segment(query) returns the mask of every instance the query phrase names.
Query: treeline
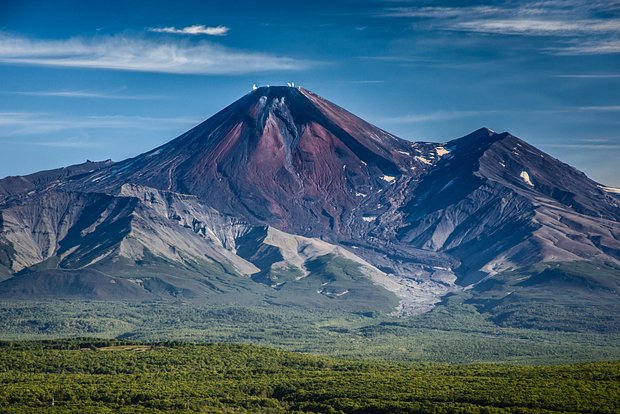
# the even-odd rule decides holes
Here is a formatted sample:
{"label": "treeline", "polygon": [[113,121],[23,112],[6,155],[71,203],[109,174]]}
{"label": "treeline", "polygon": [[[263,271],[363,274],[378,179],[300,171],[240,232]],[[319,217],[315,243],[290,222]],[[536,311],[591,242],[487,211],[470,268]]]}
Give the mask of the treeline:
{"label": "treeline", "polygon": [[140,345],[134,342],[79,340],[63,342],[0,344],[0,413],[52,412],[145,412],[246,412],[269,413],[301,412],[324,413],[536,413],[568,412],[589,413],[620,413],[620,361],[558,366],[470,365],[396,363],[328,358],[248,345],[181,345],[172,343]]}

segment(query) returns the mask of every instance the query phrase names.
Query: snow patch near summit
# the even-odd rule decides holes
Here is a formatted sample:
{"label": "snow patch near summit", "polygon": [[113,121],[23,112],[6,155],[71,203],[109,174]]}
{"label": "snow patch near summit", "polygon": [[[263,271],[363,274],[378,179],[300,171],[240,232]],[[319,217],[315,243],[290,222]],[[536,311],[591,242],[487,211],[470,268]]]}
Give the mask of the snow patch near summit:
{"label": "snow patch near summit", "polygon": [[431,165],[432,163],[433,162],[423,157],[419,156],[415,156],[414,158],[418,161],[423,163],[427,165]]}
{"label": "snow patch near summit", "polygon": [[534,187],[534,185],[530,178],[529,174],[525,171],[522,171],[520,174],[520,178],[522,178],[525,183],[532,187]]}
{"label": "snow patch near summit", "polygon": [[450,153],[450,151],[446,149],[442,146],[439,146],[435,148],[435,150],[438,156],[441,157],[445,155]]}

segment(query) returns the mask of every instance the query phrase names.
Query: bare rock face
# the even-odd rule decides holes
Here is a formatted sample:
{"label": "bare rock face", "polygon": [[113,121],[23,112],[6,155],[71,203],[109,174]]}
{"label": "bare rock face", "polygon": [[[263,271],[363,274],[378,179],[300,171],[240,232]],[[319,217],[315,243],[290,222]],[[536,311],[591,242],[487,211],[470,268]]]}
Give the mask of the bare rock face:
{"label": "bare rock face", "polygon": [[347,231],[348,222],[352,219],[352,210],[360,206],[368,195],[387,189],[402,176],[418,176],[426,170],[427,164],[416,159],[417,151],[412,144],[375,127],[304,89],[285,87],[264,87],[254,91],[170,143],[135,158],[124,161],[81,180],[81,187],[108,190],[128,182],[196,196],[203,202],[224,213],[243,217],[253,222],[269,224],[286,231],[313,236],[329,236]]}
{"label": "bare rock face", "polygon": [[419,183],[403,206],[404,218],[398,236],[399,241],[427,250],[443,251],[459,259],[461,265],[456,270],[464,284],[474,282],[487,275],[544,262],[589,261],[618,264],[618,237],[620,233],[620,205],[616,197],[580,172],[507,133],[497,134],[484,128],[468,136],[446,143],[445,148],[449,151]]}
{"label": "bare rock face", "polygon": [[[272,303],[290,303],[299,290],[319,292],[312,302],[325,308],[332,307],[366,311],[378,310],[389,311],[396,306],[402,294],[399,285],[382,272],[345,249],[317,239],[291,235],[267,226],[255,226],[234,217],[225,215],[199,202],[196,197],[126,183],[113,194],[70,191],[46,190],[26,197],[5,202],[2,211],[2,243],[0,247],[0,265],[6,280],[0,284],[0,298],[74,298],[108,300],[182,299],[220,303],[259,303],[267,298]],[[316,262],[344,269],[344,274],[328,271],[315,274]],[[365,298],[379,307],[362,303]]]}
{"label": "bare rock face", "polygon": [[110,165],[114,163],[110,160],[99,162],[95,162],[88,160],[85,163],[57,169],[44,171],[39,172],[25,176],[10,176],[0,180],[0,201],[10,197],[14,197],[45,188],[56,186],[68,179],[72,178],[76,178],[84,174],[88,174]]}
{"label": "bare rock face", "polygon": [[[447,293],[484,284],[491,277],[546,263],[590,263],[616,269],[620,264],[620,197],[617,192],[592,181],[582,173],[509,134],[483,129],[447,143],[410,142],[391,135],[301,87],[262,87],[250,93],[196,127],[159,148],[121,162],[88,163],[63,169],[0,180],[0,279],[0,296],[23,292],[22,296],[37,296],[28,286],[49,286],[48,276],[59,282],[69,272],[79,295],[139,298],[175,296],[216,299],[235,292],[250,292],[243,300],[291,301],[303,291],[312,305],[348,302],[357,309],[395,307],[400,300],[400,313],[427,311]],[[96,288],[98,275],[119,289]],[[74,272],[85,274],[83,284]],[[130,282],[133,289],[119,288]]]}

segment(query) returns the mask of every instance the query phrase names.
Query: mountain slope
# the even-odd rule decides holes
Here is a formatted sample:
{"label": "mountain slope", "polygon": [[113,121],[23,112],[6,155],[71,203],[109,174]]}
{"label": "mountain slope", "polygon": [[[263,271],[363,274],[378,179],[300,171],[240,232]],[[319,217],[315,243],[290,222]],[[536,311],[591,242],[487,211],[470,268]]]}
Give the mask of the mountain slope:
{"label": "mountain slope", "polygon": [[114,165],[80,182],[83,188],[111,189],[128,182],[197,196],[200,200],[224,213],[241,216],[253,222],[272,225],[285,231],[312,236],[326,236],[346,231],[353,210],[363,204],[369,194],[388,189],[401,176],[418,176],[428,166],[409,154],[417,152],[411,144],[375,127],[304,89],[285,87],[263,87],[245,96],[200,125],[160,148]]}
{"label": "mountain slope", "polygon": [[465,284],[485,275],[544,262],[589,261],[618,264],[620,241],[620,204],[614,196],[580,172],[507,133],[499,134],[483,129],[463,138],[449,142],[446,146],[451,152],[439,162],[421,181],[403,207],[405,226],[399,230],[399,240],[424,249],[444,251],[460,259],[461,272]]}
{"label": "mountain slope", "polygon": [[93,162],[89,160],[81,164],[51,170],[43,171],[24,176],[10,176],[0,180],[0,201],[10,197],[18,196],[34,190],[56,185],[67,179],[76,178],[83,174],[88,174],[110,165],[114,163],[110,160],[99,162]]}
{"label": "mountain slope", "polygon": [[[479,307],[491,311],[496,297],[511,294],[535,297],[535,286],[566,286],[567,292],[588,291],[600,282],[599,271],[583,270],[577,279],[569,268],[604,268],[608,298],[618,294],[620,275],[620,195],[510,134],[483,129],[447,143],[411,142],[395,137],[305,89],[289,87],[262,87],[248,94],[183,135],[158,148],[125,161],[86,164],[25,177],[0,180],[0,278],[0,295],[37,295],[24,287],[36,278],[54,277],[60,286],[63,272],[82,272],[92,288],[98,274],[138,281],[135,297],[223,298],[232,292],[245,292],[237,299],[294,305],[299,300],[309,306],[338,306],[348,302],[351,309],[393,309],[399,299],[401,314],[429,310],[447,294],[468,290]],[[114,298],[107,284],[103,296]],[[490,289],[488,282],[507,280]],[[513,283],[515,277],[532,283]]]}
{"label": "mountain slope", "polygon": [[[319,240],[290,235],[269,227],[257,227],[200,204],[195,197],[125,183],[115,195],[49,190],[31,195],[22,200],[5,203],[2,213],[2,243],[0,261],[6,281],[0,284],[0,298],[71,298],[144,300],[149,299],[180,299],[231,303],[290,302],[301,284],[306,289],[322,290],[313,300],[322,306],[368,310],[362,299],[368,299],[387,312],[397,305],[398,286],[378,270],[346,250]],[[318,279],[310,270],[317,260],[344,266],[348,271],[341,275],[322,272]],[[249,255],[249,251],[269,251],[277,260],[266,261],[259,254]],[[262,279],[269,273],[269,283]],[[345,291],[358,294],[345,295]],[[291,273],[297,277],[286,278]]]}

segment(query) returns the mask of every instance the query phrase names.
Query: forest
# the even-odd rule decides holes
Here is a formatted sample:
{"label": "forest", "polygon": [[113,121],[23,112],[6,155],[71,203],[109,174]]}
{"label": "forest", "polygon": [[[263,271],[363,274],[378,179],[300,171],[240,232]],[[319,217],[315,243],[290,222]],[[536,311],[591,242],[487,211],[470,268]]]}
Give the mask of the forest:
{"label": "forest", "polygon": [[548,366],[496,364],[458,364],[389,362],[325,357],[251,345],[213,344],[193,345],[169,342],[144,344],[111,340],[96,340],[85,338],[81,340],[22,342],[4,342],[0,344],[0,413],[104,413],[129,412],[150,413],[173,412],[228,413],[503,413],[620,413],[620,361]]}
{"label": "forest", "polygon": [[309,310],[292,307],[215,305],[177,302],[173,303],[159,302],[146,303],[78,301],[0,301],[0,341],[15,341],[86,337],[152,342],[178,341],[186,343],[248,343],[292,351],[313,353],[333,357],[388,360],[408,362],[436,362],[459,363],[502,362],[525,364],[552,364],[620,360],[620,333],[593,329],[577,331],[559,330],[554,327],[523,328],[499,325],[458,296],[453,296],[428,313],[404,318],[317,309]]}

